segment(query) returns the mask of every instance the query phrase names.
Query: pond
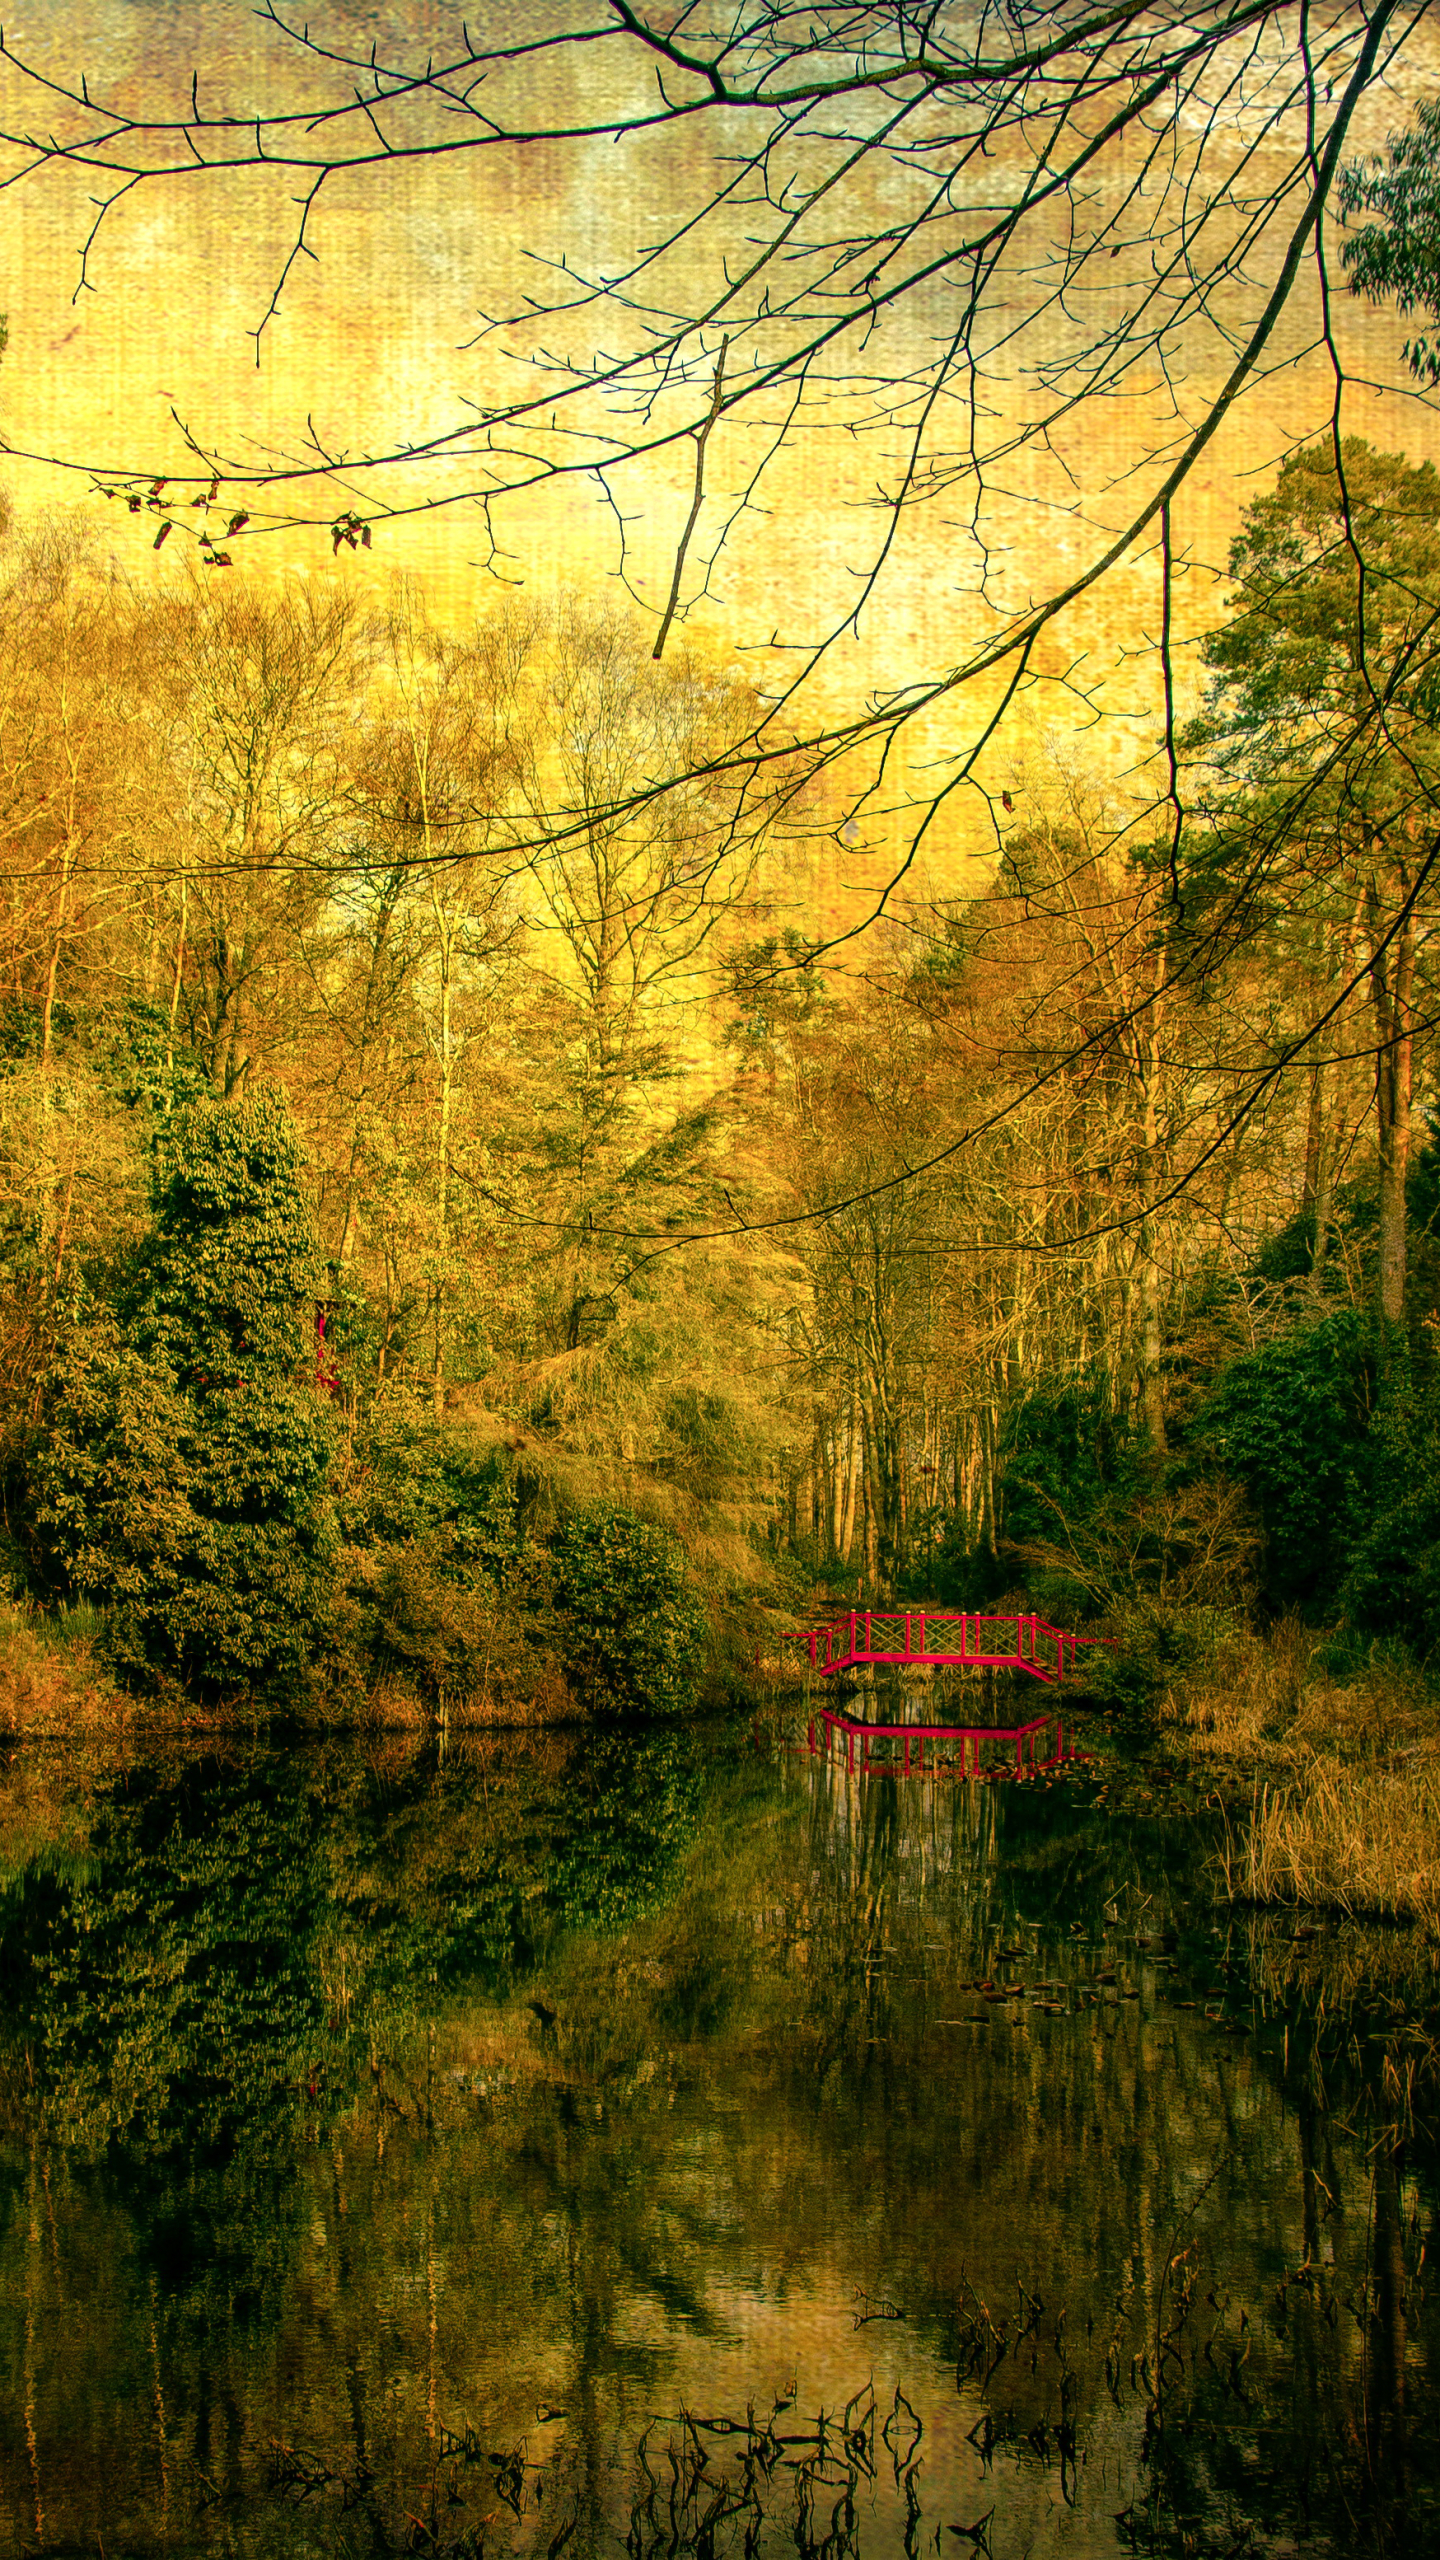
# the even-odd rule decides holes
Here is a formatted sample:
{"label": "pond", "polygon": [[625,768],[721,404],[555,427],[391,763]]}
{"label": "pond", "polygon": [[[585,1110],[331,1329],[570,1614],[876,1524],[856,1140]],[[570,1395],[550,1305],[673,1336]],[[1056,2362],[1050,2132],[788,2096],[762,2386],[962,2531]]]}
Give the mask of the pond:
{"label": "pond", "polygon": [[1440,2527],[1434,2154],[1404,2107],[1419,2086],[1392,2018],[1379,2070],[1374,1967],[1293,1924],[1237,1920],[1214,1900],[1212,1816],[1087,1760],[995,1783],[857,1772],[713,1731],[495,1738],[480,1746],[239,1743],[108,1758],[17,1752],[1,1787],[0,2550],[104,2554],[588,2553],[864,2555],[1416,2550]]}

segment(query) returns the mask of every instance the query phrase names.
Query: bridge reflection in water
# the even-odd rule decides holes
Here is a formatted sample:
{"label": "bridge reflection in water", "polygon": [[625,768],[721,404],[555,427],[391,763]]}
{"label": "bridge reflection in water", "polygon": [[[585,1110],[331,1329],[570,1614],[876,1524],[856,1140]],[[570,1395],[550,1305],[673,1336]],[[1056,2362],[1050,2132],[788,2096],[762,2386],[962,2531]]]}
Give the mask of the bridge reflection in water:
{"label": "bridge reflection in water", "polygon": [[977,1779],[984,1775],[1010,1774],[1008,1765],[982,1767],[982,1745],[1014,1747],[1014,1776],[1033,1775],[1082,1758],[1072,1738],[1067,1742],[1061,1717],[1045,1714],[1011,1726],[898,1723],[879,1723],[851,1715],[842,1710],[823,1707],[809,1718],[808,1746],[811,1757],[837,1758],[842,1747],[847,1772],[907,1776],[943,1773]]}

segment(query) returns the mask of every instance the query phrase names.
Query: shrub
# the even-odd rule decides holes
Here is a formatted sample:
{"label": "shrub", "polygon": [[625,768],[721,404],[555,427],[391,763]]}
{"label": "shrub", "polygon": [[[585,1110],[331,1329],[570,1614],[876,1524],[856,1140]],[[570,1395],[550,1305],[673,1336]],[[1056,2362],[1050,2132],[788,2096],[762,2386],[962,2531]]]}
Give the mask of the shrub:
{"label": "shrub", "polygon": [[324,1630],[337,1539],[328,1483],[333,1441],[331,1413],[310,1379],[308,1322],[315,1259],[294,1138],[280,1102],[264,1093],[241,1103],[200,1104],[178,1121],[154,1225],[115,1308],[92,1306],[63,1365],[47,1381],[43,1434],[29,1462],[32,1525],[51,1573],[67,1592],[111,1601],[110,1644],[121,1663],[160,1671],[203,1690],[240,1684],[257,1690],[294,1677]]}
{"label": "shrub", "polygon": [[1408,1389],[1386,1395],[1370,1435],[1369,1497],[1357,1522],[1340,1596],[1348,1618],[1356,1625],[1429,1651],[1440,1634],[1440,1418],[1433,1406]]}
{"label": "shrub", "polygon": [[1359,1312],[1349,1308],[1282,1335],[1226,1370],[1195,1418],[1191,1454],[1218,1466],[1245,1486],[1261,1522],[1265,1539],[1265,1595],[1280,1608],[1330,1605],[1347,1569],[1349,1552],[1362,1524],[1371,1465],[1368,1435],[1372,1390],[1368,1327]]}
{"label": "shrub", "polygon": [[660,1712],[677,1711],[690,1703],[703,1652],[705,1619],[698,1599],[688,1585],[684,1553],[675,1537],[620,1507],[601,1502],[571,1514],[554,1543],[555,1594],[563,1616],[566,1673],[577,1695],[591,1707],[613,1711],[646,1707]]}
{"label": "shrub", "polygon": [[1006,1542],[1017,1547],[1035,1538],[1053,1538],[1058,1521],[1086,1519],[1105,1507],[1117,1476],[1124,1473],[1125,1456],[1121,1426],[1110,1409],[1104,1377],[1084,1381],[1047,1382],[1017,1401],[1006,1415],[1000,1444],[1002,1532]]}

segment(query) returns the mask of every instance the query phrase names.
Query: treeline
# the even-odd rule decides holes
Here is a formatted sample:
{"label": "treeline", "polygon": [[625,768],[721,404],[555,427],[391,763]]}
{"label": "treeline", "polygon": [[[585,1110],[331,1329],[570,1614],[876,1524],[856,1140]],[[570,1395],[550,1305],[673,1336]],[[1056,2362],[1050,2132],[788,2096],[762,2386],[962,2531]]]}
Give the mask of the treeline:
{"label": "treeline", "polygon": [[193,1685],[283,1685],[318,1661],[440,1692],[481,1689],[542,1621],[573,1684],[606,1686],[572,1629],[599,1625],[586,1572],[688,1611],[664,1530],[703,1557],[716,1592],[779,1569],[843,1589],[981,1598],[1022,1581],[1056,1606],[1290,1604],[1424,1640],[1438,1538],[1427,1062],[1437,785],[1431,627],[1440,606],[1440,480],[1356,445],[1298,455],[1248,511],[1175,789],[1107,790],[1057,748],[1010,768],[1003,853],[973,898],[921,904],[827,960],[792,922],[839,788],[799,752],[753,752],[758,702],[745,686],[679,649],[659,665],[624,617],[576,600],[509,599],[461,632],[439,627],[410,583],[368,613],[338,584],[247,585],[235,572],[138,593],[69,520],[10,533],[0,594],[0,1159],[7,1520],[12,1585],[47,1602],[102,1606],[112,1648],[135,1668]]}

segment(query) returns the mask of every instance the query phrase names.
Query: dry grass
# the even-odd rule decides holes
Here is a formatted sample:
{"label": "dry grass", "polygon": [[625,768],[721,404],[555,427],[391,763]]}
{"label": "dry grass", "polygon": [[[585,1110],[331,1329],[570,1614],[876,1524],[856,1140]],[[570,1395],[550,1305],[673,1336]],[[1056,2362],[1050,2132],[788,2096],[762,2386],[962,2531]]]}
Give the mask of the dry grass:
{"label": "dry grass", "polygon": [[1385,1768],[1314,1758],[1290,1785],[1260,1785],[1244,1830],[1226,1845],[1222,1860],[1231,1899],[1263,1904],[1285,1903],[1344,1913],[1349,1917],[1408,1921],[1440,1936],[1440,1764],[1433,1760]]}
{"label": "dry grass", "polygon": [[41,1621],[17,1602],[0,1602],[0,1730],[17,1738],[70,1737],[118,1729],[133,1718],[134,1706],[97,1663],[91,1634],[84,1627],[71,1633]]}
{"label": "dry grass", "polygon": [[1340,1680],[1320,1660],[1321,1639],[1293,1619],[1261,1635],[1239,1627],[1225,1631],[1206,1664],[1170,1691],[1161,1713],[1169,1736],[1212,1764],[1254,1776],[1253,1801],[1222,1856],[1230,1899],[1258,1904],[1301,1906],[1364,1918],[1409,1922],[1440,1935],[1440,1721],[1434,1699],[1417,1677],[1383,1658]]}
{"label": "dry grass", "polygon": [[1320,1657],[1323,1640],[1292,1617],[1261,1634],[1242,1626],[1225,1626],[1204,1663],[1173,1683],[1162,1703],[1161,1720],[1169,1738],[1214,1761],[1283,1771],[1304,1768],[1315,1759],[1386,1763],[1398,1753],[1423,1749],[1440,1734],[1434,1703],[1419,1681],[1381,1660],[1340,1681],[1325,1669]]}
{"label": "dry grass", "polygon": [[507,1690],[500,1695],[488,1688],[442,1696],[438,1704],[423,1699],[402,1677],[386,1677],[376,1682],[366,1694],[357,1719],[365,1727],[380,1731],[411,1731],[482,1732],[497,1730],[549,1728],[574,1722],[577,1712],[573,1697],[558,1666],[543,1657],[538,1662],[525,1697]]}

